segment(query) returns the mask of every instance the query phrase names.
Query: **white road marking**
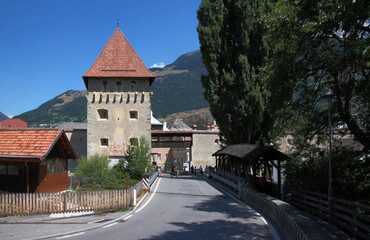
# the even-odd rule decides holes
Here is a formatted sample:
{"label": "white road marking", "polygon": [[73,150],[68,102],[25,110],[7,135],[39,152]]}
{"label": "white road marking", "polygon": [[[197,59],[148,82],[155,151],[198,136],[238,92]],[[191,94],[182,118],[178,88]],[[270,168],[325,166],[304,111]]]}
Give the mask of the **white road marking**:
{"label": "white road marking", "polygon": [[85,234],[85,232],[81,232],[79,233],[67,235],[61,237],[55,238],[58,239],[64,239],[73,237]]}
{"label": "white road marking", "polygon": [[101,228],[107,228],[112,226],[118,223],[116,222],[111,224],[110,224],[103,227]]}
{"label": "white road marking", "polygon": [[138,213],[139,212],[146,207],[146,206],[151,200],[154,196],[158,188],[159,184],[161,180],[161,177],[158,181],[157,185],[155,189],[152,194],[152,195],[144,205],[139,208],[139,209],[134,212]]}
{"label": "white road marking", "polygon": [[128,216],[123,219],[126,220],[132,217],[134,215],[128,215]]}

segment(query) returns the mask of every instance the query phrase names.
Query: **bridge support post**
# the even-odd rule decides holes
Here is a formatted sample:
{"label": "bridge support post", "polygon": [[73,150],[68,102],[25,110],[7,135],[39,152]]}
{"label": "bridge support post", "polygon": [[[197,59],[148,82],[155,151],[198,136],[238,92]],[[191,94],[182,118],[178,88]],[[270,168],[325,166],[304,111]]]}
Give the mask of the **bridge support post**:
{"label": "bridge support post", "polygon": [[238,196],[240,200],[242,197],[242,185],[241,178],[238,178]]}

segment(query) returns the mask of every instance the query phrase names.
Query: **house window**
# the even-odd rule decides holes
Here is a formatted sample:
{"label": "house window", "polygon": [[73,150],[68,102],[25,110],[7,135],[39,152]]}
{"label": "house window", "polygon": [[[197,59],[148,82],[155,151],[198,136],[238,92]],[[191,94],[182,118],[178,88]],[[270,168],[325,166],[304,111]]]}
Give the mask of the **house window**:
{"label": "house window", "polygon": [[138,117],[138,112],[136,111],[131,111],[129,112],[130,116],[130,119],[134,119],[135,120],[136,119],[137,121]]}
{"label": "house window", "polygon": [[157,157],[157,161],[161,161],[161,153],[158,153]]}
{"label": "house window", "polygon": [[0,165],[0,175],[6,175],[6,165]]}
{"label": "house window", "polygon": [[61,159],[61,172],[65,172],[67,168],[67,163],[66,159]]}
{"label": "house window", "polygon": [[54,173],[60,173],[61,172],[60,161],[59,159],[55,159],[54,162],[54,171],[55,169]]}
{"label": "house window", "polygon": [[101,138],[100,140],[102,148],[103,147],[108,147],[108,139],[106,138]]}
{"label": "house window", "polygon": [[54,168],[53,164],[54,166],[54,161],[53,159],[49,159],[48,161],[47,159],[47,174],[49,175],[54,173]]}
{"label": "house window", "polygon": [[18,172],[18,166],[16,165],[8,165],[8,175],[16,175],[20,174]]}
{"label": "house window", "polygon": [[108,120],[108,110],[106,109],[98,109],[98,113],[100,121],[101,120]]}

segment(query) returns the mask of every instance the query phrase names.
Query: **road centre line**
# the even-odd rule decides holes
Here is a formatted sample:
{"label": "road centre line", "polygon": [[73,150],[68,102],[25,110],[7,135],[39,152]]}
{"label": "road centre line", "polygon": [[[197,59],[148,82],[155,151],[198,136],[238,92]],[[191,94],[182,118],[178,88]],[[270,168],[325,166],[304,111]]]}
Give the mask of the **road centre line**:
{"label": "road centre line", "polygon": [[73,237],[85,234],[85,232],[81,232],[79,233],[67,235],[61,237],[55,238],[58,239],[64,239]]}
{"label": "road centre line", "polygon": [[112,223],[101,228],[107,228],[117,224],[117,222],[113,223]]}

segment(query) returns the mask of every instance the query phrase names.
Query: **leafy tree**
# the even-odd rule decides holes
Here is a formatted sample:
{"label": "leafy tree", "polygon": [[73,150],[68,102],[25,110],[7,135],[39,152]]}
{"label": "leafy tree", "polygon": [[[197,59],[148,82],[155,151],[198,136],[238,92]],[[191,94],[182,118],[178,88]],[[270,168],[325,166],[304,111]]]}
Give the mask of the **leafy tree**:
{"label": "leafy tree", "polygon": [[132,179],[140,180],[142,178],[142,174],[151,167],[150,159],[151,159],[150,151],[150,147],[148,142],[143,136],[137,141],[132,141],[127,150],[125,160],[120,160],[118,164],[114,166],[114,168],[116,175],[123,179],[128,175]]}
{"label": "leafy tree", "polygon": [[211,112],[219,127],[224,141],[228,144],[243,143],[270,143],[274,137],[271,130],[276,127],[276,119],[283,103],[280,99],[274,99],[269,84],[266,80],[261,68],[266,64],[266,60],[268,56],[268,45],[262,40],[266,31],[262,16],[269,8],[268,1],[254,0],[250,1],[240,0],[203,0],[197,12],[199,23],[197,27],[203,61],[209,75],[202,75],[202,83],[205,88],[205,97],[210,105]]}
{"label": "leafy tree", "polygon": [[[346,147],[337,147],[333,152],[333,195],[336,197],[359,202],[368,205],[370,204],[370,164],[362,159],[361,160],[362,153]],[[285,168],[286,180],[286,184],[290,186],[323,193],[327,195],[328,183],[328,158],[326,154],[317,148],[314,152],[312,149],[304,162],[299,154],[294,154],[288,161]]]}
{"label": "leafy tree", "polygon": [[109,161],[108,156],[100,155],[95,155],[88,158],[83,157],[78,160],[78,165],[75,170],[75,174],[82,186],[92,187],[93,188],[97,187],[104,188],[108,187],[113,188],[117,188],[119,184],[124,184],[122,180],[121,183],[117,182],[112,170],[109,167]]}
{"label": "leafy tree", "polygon": [[272,58],[268,66],[267,74],[281,83],[281,87],[287,88],[287,95],[296,92],[296,108],[301,117],[306,119],[308,123],[307,128],[312,129],[317,129],[316,134],[327,126],[327,108],[324,104],[324,95],[330,88],[333,92],[332,103],[333,125],[345,123],[356,139],[365,147],[365,151],[370,149],[370,111],[369,107],[370,101],[370,89],[369,72],[370,60],[369,41],[370,6],[366,0],[347,1],[337,0],[330,1],[320,0],[306,0],[302,1],[292,0],[279,0],[269,15],[265,18],[270,31],[266,38],[272,43]]}

